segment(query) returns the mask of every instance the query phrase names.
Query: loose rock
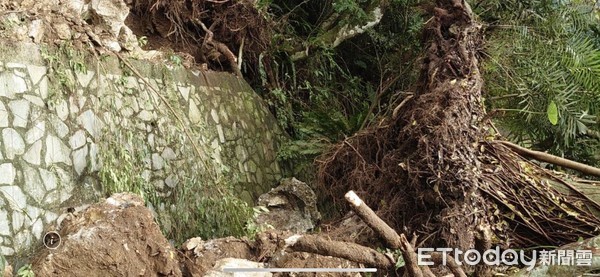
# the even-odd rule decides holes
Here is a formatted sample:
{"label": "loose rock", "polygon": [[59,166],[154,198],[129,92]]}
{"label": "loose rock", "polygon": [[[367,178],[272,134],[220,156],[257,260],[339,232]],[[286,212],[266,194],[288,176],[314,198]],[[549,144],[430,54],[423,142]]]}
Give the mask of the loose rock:
{"label": "loose rock", "polygon": [[305,232],[313,228],[321,216],[316,206],[316,196],[313,190],[305,183],[300,181],[295,178],[289,178],[281,181],[280,185],[269,192],[260,196],[258,202],[260,206],[266,207],[269,211],[258,216],[257,221],[258,224],[267,224],[279,230],[288,230],[294,232]]}

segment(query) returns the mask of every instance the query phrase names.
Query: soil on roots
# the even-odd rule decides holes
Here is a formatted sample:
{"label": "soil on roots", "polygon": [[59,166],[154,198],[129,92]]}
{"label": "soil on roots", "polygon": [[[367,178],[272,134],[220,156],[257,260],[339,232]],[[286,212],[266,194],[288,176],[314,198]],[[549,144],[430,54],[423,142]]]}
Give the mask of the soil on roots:
{"label": "soil on roots", "polygon": [[424,32],[428,45],[416,95],[395,110],[396,116],[347,139],[317,159],[319,181],[329,200],[339,201],[348,190],[354,190],[385,220],[399,231],[419,237],[417,246],[447,247],[485,251],[493,242],[504,247],[525,247],[541,245],[560,245],[596,235],[600,219],[600,205],[569,184],[567,180],[538,167],[495,140],[497,133],[485,115],[481,94],[482,81],[478,67],[477,53],[481,47],[481,26],[474,21],[469,6],[463,1],[439,1]]}
{"label": "soil on roots", "polygon": [[[425,35],[431,42],[423,67],[419,92],[402,107],[397,117],[386,120],[378,126],[373,127],[348,139],[318,160],[320,182],[330,193],[330,198],[339,199],[348,190],[353,189],[388,222],[398,229],[426,237],[439,246],[450,244],[455,247],[472,247],[474,242],[473,233],[477,222],[467,222],[464,217],[469,213],[469,206],[482,201],[479,196],[470,195],[479,182],[476,172],[479,160],[472,144],[484,135],[484,129],[472,128],[475,121],[483,116],[483,108],[479,101],[481,81],[477,67],[476,50],[479,46],[480,39],[473,29],[478,27],[460,5],[448,4],[439,8],[440,12],[428,27]],[[466,31],[453,33],[448,30],[452,25]],[[455,216],[462,220],[452,220]]]}
{"label": "soil on roots", "polygon": [[[192,59],[192,63],[207,64],[209,68],[222,71],[235,71],[231,62],[230,58],[236,59],[240,53],[240,48],[243,53],[243,59],[247,70],[254,69],[258,63],[259,55],[270,46],[271,28],[270,23],[263,13],[259,11],[251,1],[220,1],[198,0],[172,1],[166,0],[135,0],[126,23],[138,37],[144,36],[148,38],[145,49],[171,49],[176,52],[184,53],[188,57]],[[230,52],[224,51],[224,47],[218,48],[217,44],[223,44]]]}

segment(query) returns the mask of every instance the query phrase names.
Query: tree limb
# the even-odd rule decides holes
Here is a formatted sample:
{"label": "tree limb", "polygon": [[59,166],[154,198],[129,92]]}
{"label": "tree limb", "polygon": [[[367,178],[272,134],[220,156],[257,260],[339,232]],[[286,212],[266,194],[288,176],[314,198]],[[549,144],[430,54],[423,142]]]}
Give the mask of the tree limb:
{"label": "tree limb", "polygon": [[407,240],[403,233],[400,237],[400,249],[402,253],[403,258],[405,262],[405,266],[411,277],[422,277],[424,272],[419,268],[418,263],[418,258],[413,248]]}
{"label": "tree limb", "polygon": [[[435,276],[431,271],[428,266],[419,266],[418,259],[414,249],[414,243],[409,242],[404,234],[399,234],[380,218],[376,215],[374,211],[359,198],[354,191],[349,191],[345,196],[346,200],[350,203],[352,208],[362,220],[378,234],[394,249],[400,249],[405,263],[405,268],[411,277],[430,277]],[[445,265],[453,272],[455,276],[466,277],[464,270],[456,262],[452,257],[446,254],[445,260],[448,262]],[[434,262],[438,264],[443,264],[444,253],[434,252],[431,257]]]}
{"label": "tree limb", "polygon": [[510,148],[517,153],[522,156],[530,158],[560,166],[578,171],[588,175],[599,176],[600,178],[600,169],[595,167],[594,167],[570,160],[559,157],[546,153],[528,149],[506,141],[497,141]]}
{"label": "tree limb", "polygon": [[364,222],[372,229],[383,238],[390,247],[394,249],[399,249],[402,245],[402,240],[400,236],[387,224],[383,220],[377,216],[373,210],[368,206],[358,197],[354,191],[349,191],[345,196],[346,200],[350,203],[351,207]]}
{"label": "tree limb", "polygon": [[[356,15],[350,14],[345,14],[341,15],[337,13],[333,13],[320,27],[324,32],[313,40],[314,42],[295,49],[295,52],[290,55],[290,59],[293,61],[301,60],[309,56],[309,50],[314,47],[324,47],[335,48],[344,41],[363,33],[377,25],[383,17],[383,9],[386,2],[382,0],[371,0],[370,8],[367,12],[369,15],[369,20],[366,22],[359,22],[334,25],[333,22],[338,21],[339,18],[352,18]],[[297,49],[301,47],[301,51]]]}
{"label": "tree limb", "polygon": [[294,250],[298,251],[314,253],[326,256],[333,256],[364,264],[371,267],[392,269],[396,265],[389,257],[370,248],[353,243],[329,240],[320,236],[312,235],[294,235],[285,240],[286,244]]}
{"label": "tree limb", "polygon": [[[405,267],[411,276],[416,277],[420,277],[424,276],[424,273],[418,265],[417,257],[413,248],[404,235],[405,234],[398,235],[397,232],[376,215],[374,211],[359,198],[354,191],[351,190],[345,194],[345,199],[349,202],[351,207],[362,220],[373,230],[383,238],[392,249],[400,249],[405,263]],[[425,276],[430,276],[431,270],[426,270]]]}
{"label": "tree limb", "polygon": [[[193,22],[197,24],[206,32],[206,35],[203,44],[209,44],[218,50],[222,54],[226,57],[230,64],[231,68],[234,72],[239,78],[243,78],[239,67],[238,66],[238,62],[236,57],[233,53],[225,44],[213,39],[214,33],[201,21],[197,19]],[[240,63],[241,65],[241,60]]]}
{"label": "tree limb", "polygon": [[[321,236],[311,235],[294,235],[285,239],[286,246],[295,251],[309,252],[321,255],[338,257],[369,266],[384,269],[394,269],[396,264],[394,259],[373,249],[353,243],[330,240]],[[435,277],[430,268],[426,265],[420,266],[418,263],[418,258],[413,245],[407,239],[403,233],[399,235],[381,219],[352,191],[349,191],[344,198],[351,204],[353,210],[375,231],[386,240],[387,243],[395,249],[400,249],[405,263],[404,267],[409,277]],[[446,254],[438,252],[433,252],[431,256],[433,262],[439,265],[445,264],[455,276],[466,277],[465,273],[461,266],[450,256]]]}

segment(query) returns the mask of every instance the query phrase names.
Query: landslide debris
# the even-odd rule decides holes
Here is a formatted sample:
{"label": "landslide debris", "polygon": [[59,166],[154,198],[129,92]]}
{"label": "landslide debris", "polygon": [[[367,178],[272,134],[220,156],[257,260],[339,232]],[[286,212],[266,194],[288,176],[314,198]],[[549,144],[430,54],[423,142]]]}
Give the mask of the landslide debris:
{"label": "landslide debris", "polygon": [[53,231],[57,232],[60,236],[60,242],[52,247],[41,250],[32,260],[32,268],[37,276],[181,276],[179,264],[176,251],[162,234],[150,210],[144,206],[144,202],[138,195],[127,193],[116,194],[102,202],[90,206],[81,212],[69,213],[60,217]]}

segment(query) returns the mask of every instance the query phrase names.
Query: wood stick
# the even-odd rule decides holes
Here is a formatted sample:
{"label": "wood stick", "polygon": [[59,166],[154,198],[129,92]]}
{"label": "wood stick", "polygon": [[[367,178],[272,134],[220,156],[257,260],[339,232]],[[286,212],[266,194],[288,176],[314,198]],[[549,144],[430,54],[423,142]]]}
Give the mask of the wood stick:
{"label": "wood stick", "polygon": [[354,191],[350,191],[345,194],[345,199],[349,202],[351,207],[358,216],[372,229],[383,238],[390,248],[395,249],[399,249],[402,245],[402,241],[400,236],[396,233],[397,232],[375,214],[375,212],[368,206],[358,197]]}
{"label": "wood stick", "polygon": [[553,164],[556,165],[561,166],[581,172],[585,174],[596,176],[600,176],[600,168],[593,167],[588,165],[577,162],[559,157],[546,153],[525,148],[507,141],[497,141],[500,143],[510,148],[517,153],[522,156]]}
{"label": "wood stick", "polygon": [[400,244],[401,242],[400,248],[402,255],[404,259],[406,269],[409,273],[411,277],[423,277],[423,271],[419,268],[416,254],[413,248],[404,235],[405,234],[400,234]]}
{"label": "wood stick", "polygon": [[398,235],[398,233],[380,218],[376,215],[374,211],[359,198],[354,191],[349,191],[345,196],[346,199],[350,204],[352,208],[361,219],[372,229],[383,238],[390,247],[394,249],[400,249],[405,263],[405,268],[411,277],[431,277],[434,275],[428,267],[420,267],[418,264],[417,256],[414,249],[411,244],[407,239],[404,234]]}
{"label": "wood stick", "polygon": [[195,18],[194,23],[198,24],[206,33],[205,40],[202,45],[209,44],[214,47],[226,57],[229,62],[232,69],[238,78],[243,78],[240,70],[238,67],[237,61],[235,55],[231,51],[225,44],[213,39],[214,33],[211,31],[212,25],[211,28],[207,28],[205,24],[201,21]]}

